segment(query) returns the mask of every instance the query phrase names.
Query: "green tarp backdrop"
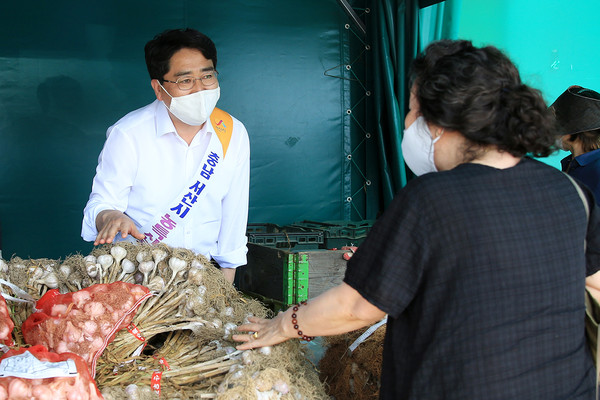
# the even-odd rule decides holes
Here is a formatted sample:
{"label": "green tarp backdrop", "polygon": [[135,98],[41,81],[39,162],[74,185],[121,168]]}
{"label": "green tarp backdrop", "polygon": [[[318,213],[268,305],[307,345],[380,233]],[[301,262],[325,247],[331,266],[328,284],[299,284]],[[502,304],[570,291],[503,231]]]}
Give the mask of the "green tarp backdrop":
{"label": "green tarp backdrop", "polygon": [[[211,36],[217,45],[221,90],[219,105],[246,124],[251,142],[250,222],[286,224],[307,219],[316,221],[374,219],[411,176],[403,162],[400,147],[407,97],[407,69],[413,56],[429,42],[442,37],[471,39],[477,44],[493,44],[507,52],[520,69],[525,81],[540,89],[550,103],[569,85],[578,84],[600,90],[600,76],[597,72],[600,1],[592,0],[448,0],[439,4],[432,0],[281,0],[176,0],[170,1],[92,0],[83,2],[38,0],[32,3],[10,2],[3,4],[0,20],[0,227],[2,257],[62,258],[77,252],[87,254],[93,247],[80,238],[82,211],[88,197],[97,160],[108,127],[125,114],[154,100],[143,58],[143,45],[164,29],[191,26]],[[544,161],[555,165],[562,154]],[[352,12],[342,7],[350,3]]]}
{"label": "green tarp backdrop", "polygon": [[[88,253],[92,246],[80,239],[81,214],[90,190],[98,155],[104,142],[106,129],[123,115],[154,100],[143,58],[143,45],[157,33],[170,28],[191,26],[209,35],[217,44],[221,91],[219,105],[246,124],[251,142],[250,222],[289,223],[302,220],[357,220],[375,217],[378,208],[376,168],[367,173],[367,153],[375,160],[374,135],[365,135],[365,110],[368,104],[352,92],[358,74],[364,83],[367,53],[346,14],[335,0],[279,1],[260,0],[148,1],[92,1],[78,2],[60,0],[29,3],[11,2],[4,4],[0,19],[0,210],[3,257],[61,258],[76,252]],[[364,19],[366,5],[354,4]],[[374,206],[367,206],[368,194]]]}

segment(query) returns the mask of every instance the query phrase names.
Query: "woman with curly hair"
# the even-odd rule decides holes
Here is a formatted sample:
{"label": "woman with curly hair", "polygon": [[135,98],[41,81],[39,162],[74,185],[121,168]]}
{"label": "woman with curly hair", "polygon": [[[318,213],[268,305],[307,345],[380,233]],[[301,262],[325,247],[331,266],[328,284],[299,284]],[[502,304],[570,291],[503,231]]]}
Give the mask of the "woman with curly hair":
{"label": "woman with curly hair", "polygon": [[590,212],[589,222],[582,199],[567,175],[530,157],[552,154],[555,141],[553,120],[539,92],[524,84],[512,62],[495,47],[474,47],[469,41],[441,41],[432,43],[414,62],[410,107],[402,149],[407,165],[419,176],[402,189],[348,263],[343,283],[305,304],[297,305],[270,320],[253,318],[238,330],[251,333],[237,335],[240,350],[271,345],[296,337],[308,339],[317,335],[334,335],[364,327],[388,315],[380,393],[381,399],[593,399],[596,373],[584,334],[584,280],[600,269],[600,211],[588,189],[581,187]]}

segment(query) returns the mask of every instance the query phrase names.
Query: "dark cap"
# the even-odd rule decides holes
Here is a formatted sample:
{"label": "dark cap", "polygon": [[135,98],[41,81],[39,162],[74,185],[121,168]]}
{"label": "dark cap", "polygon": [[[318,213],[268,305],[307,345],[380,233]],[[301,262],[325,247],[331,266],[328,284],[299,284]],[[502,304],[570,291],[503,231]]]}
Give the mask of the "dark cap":
{"label": "dark cap", "polygon": [[600,129],[600,93],[580,86],[571,86],[557,98],[549,108],[554,114],[559,126],[559,134],[562,135],[572,134]]}

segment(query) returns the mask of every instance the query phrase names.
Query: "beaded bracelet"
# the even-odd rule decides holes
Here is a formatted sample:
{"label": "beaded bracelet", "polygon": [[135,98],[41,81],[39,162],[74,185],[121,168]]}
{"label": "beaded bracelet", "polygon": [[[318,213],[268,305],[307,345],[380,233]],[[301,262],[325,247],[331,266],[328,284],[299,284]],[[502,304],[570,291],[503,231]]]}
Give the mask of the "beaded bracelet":
{"label": "beaded bracelet", "polygon": [[297,315],[296,313],[301,305],[306,305],[307,303],[306,301],[302,301],[293,307],[293,312],[291,316],[294,329],[296,329],[298,334],[301,338],[302,339],[309,342],[315,338],[310,336],[303,335],[303,333],[299,328],[298,322],[297,319]]}

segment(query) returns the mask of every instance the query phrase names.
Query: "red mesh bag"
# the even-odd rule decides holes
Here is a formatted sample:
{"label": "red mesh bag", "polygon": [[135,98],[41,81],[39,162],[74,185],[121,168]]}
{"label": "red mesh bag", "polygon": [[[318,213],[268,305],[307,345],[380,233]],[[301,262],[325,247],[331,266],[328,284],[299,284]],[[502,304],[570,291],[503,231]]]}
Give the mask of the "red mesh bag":
{"label": "red mesh bag", "polygon": [[79,355],[87,362],[92,377],[95,376],[96,362],[106,347],[114,338],[117,332],[130,324],[139,305],[152,294],[146,287],[118,281],[110,284],[97,284],[73,293],[60,294],[57,290],[49,290],[36,304],[36,311],[22,324],[22,332],[25,342],[32,345],[44,345],[51,351],[58,353],[70,352]]}
{"label": "red mesh bag", "polygon": [[0,358],[0,400],[13,399],[62,400],[94,400],[103,398],[89,372],[86,362],[78,355],[70,353],[58,354],[50,352],[43,346],[34,346],[29,348],[12,349]]}
{"label": "red mesh bag", "polygon": [[14,323],[11,318],[8,309],[6,301],[1,295],[0,298],[0,342],[8,346],[12,346],[14,343],[12,337],[12,332],[14,327]]}

